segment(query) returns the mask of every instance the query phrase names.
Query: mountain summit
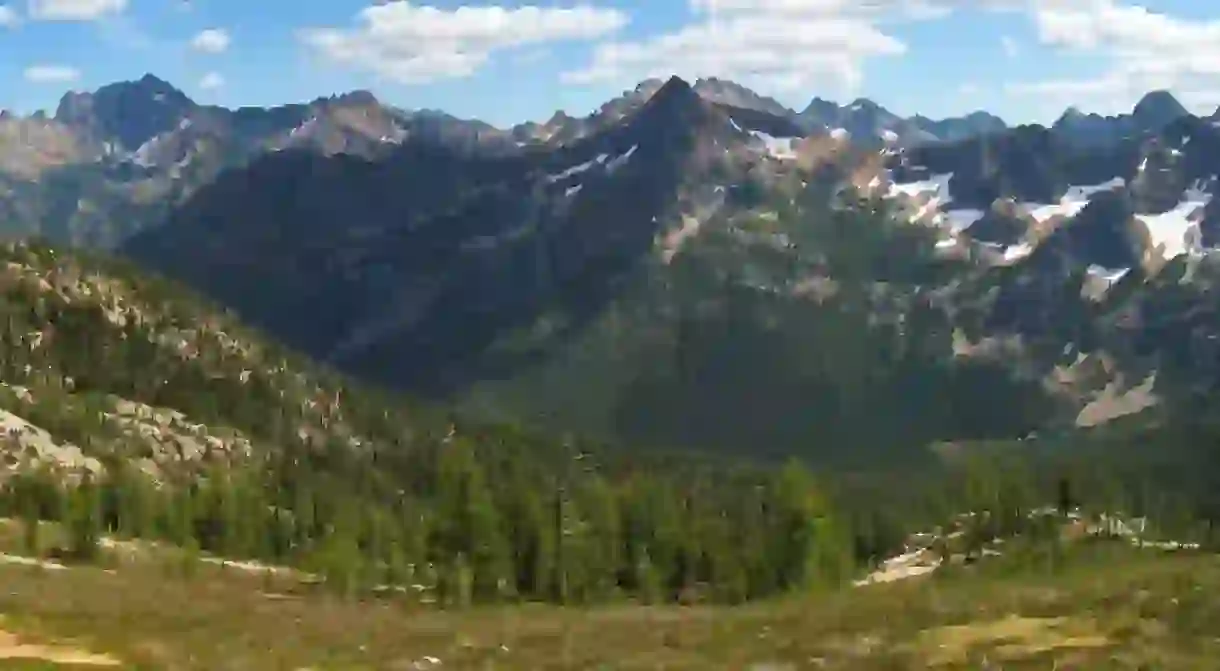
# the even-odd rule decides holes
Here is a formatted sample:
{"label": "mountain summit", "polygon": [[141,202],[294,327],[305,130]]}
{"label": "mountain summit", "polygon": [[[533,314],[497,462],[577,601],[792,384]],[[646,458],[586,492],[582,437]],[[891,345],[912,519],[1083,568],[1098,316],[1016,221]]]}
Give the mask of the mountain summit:
{"label": "mountain summit", "polygon": [[1189,115],[1188,111],[1170,92],[1163,90],[1156,90],[1148,93],[1141,98],[1135,106],[1131,115],[1142,128],[1158,128],[1166,126],[1174,120]]}
{"label": "mountain summit", "polygon": [[99,139],[114,138],[124,150],[134,150],[155,136],[173,129],[197,106],[186,94],[169,83],[151,74],[146,74],[138,80],[122,82],[106,85],[93,92],[76,92],[65,94],[59,103],[54,117],[56,121],[75,128],[79,128]]}

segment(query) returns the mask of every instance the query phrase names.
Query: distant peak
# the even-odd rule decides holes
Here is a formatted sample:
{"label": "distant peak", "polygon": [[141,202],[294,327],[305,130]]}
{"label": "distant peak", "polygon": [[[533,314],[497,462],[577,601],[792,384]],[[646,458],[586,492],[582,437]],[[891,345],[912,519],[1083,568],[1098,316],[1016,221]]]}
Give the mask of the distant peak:
{"label": "distant peak", "polygon": [[821,116],[828,115],[837,116],[841,110],[837,103],[818,97],[814,97],[802,112],[803,115],[808,115]]}
{"label": "distant peak", "polygon": [[150,73],[147,73],[137,80],[121,81],[105,85],[93,92],[91,96],[103,98],[115,96],[153,99],[159,101],[172,102],[176,104],[191,104],[190,98],[182,91],[169,82]]}
{"label": "distant peak", "polygon": [[685,80],[675,76],[668,79],[647,101],[640,109],[636,119],[646,118],[651,119],[651,123],[660,123],[664,125],[690,123],[705,118],[705,114],[710,108]]}
{"label": "distant peak", "polygon": [[695,90],[705,87],[721,88],[725,87],[736,88],[746,88],[739,84],[730,80],[724,79],[713,76],[712,77],[700,78],[696,79],[694,85]]}
{"label": "distant peak", "polygon": [[136,83],[148,86],[152,86],[173,88],[173,86],[168,82],[150,73],[145,73]]}
{"label": "distant peak", "polygon": [[1170,91],[1163,89],[1159,89],[1150,91],[1144,95],[1136,106],[1151,104],[1179,104],[1175,96]]}
{"label": "distant peak", "polygon": [[682,78],[675,75],[669,78],[660,88],[655,95],[682,93],[693,93],[692,86]]}
{"label": "distant peak", "polygon": [[1166,123],[1175,119],[1189,114],[1185,107],[1167,90],[1154,90],[1144,95],[1135,106],[1132,113],[1134,117],[1156,123]]}
{"label": "distant peak", "polygon": [[370,91],[362,89],[357,89],[333,97],[333,100],[337,103],[356,106],[375,106],[380,104],[375,95]]}
{"label": "distant peak", "polygon": [[652,107],[678,105],[686,104],[692,102],[698,103],[701,99],[689,83],[677,76],[671,76],[648,100],[645,106]]}
{"label": "distant peak", "polygon": [[543,124],[547,126],[560,126],[574,119],[563,110],[558,110]]}

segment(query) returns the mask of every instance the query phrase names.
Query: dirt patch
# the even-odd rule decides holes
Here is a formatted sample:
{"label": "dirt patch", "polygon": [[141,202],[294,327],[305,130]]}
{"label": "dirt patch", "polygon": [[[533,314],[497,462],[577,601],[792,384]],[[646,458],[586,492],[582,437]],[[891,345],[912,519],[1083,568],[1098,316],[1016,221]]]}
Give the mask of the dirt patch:
{"label": "dirt patch", "polygon": [[64,665],[117,667],[122,666],[121,661],[109,655],[97,654],[73,646],[60,644],[37,644],[23,641],[15,635],[0,628],[0,660],[35,660]]}
{"label": "dirt patch", "polygon": [[965,661],[972,651],[985,651],[989,657],[1002,660],[1016,660],[1054,651],[1076,651],[1111,646],[1111,641],[1099,632],[1095,625],[1088,621],[1064,618],[1030,618],[1010,616],[1003,619],[989,622],[950,626],[925,631],[920,635],[919,647],[927,656],[929,665],[945,665]]}
{"label": "dirt patch", "polygon": [[48,570],[63,570],[67,568],[63,565],[52,561],[47,561],[29,557],[0,553],[0,563],[36,567]]}

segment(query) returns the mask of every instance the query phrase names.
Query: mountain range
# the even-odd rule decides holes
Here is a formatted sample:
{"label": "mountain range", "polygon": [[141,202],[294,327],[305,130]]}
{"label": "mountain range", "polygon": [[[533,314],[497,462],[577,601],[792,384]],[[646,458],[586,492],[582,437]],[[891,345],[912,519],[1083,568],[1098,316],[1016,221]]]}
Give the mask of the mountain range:
{"label": "mountain range", "polygon": [[864,461],[944,441],[1008,439],[1106,424],[1120,417],[1158,417],[1209,399],[1220,361],[1216,344],[1217,214],[1212,202],[1220,167],[1217,120],[1191,115],[1167,92],[1149,92],[1129,114],[1105,118],[1069,110],[1053,126],[1009,126],[986,112],[948,120],[900,117],[865,99],[841,105],[816,98],[800,113],[724,79],[646,81],[583,118],[565,115],[504,130],[434,111],[399,111],[362,92],[270,109],[200,107],[163,80],[146,77],[64,97],[54,116],[0,117],[0,205],[6,233],[120,251],[144,267],[186,282],[290,345],[341,369],[456,405],[471,413],[658,446],[695,446]]}

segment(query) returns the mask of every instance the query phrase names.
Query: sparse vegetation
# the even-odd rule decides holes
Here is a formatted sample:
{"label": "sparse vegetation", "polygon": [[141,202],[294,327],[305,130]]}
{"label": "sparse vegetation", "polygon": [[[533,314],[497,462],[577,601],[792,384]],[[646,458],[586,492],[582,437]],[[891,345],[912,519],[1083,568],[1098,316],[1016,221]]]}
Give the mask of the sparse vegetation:
{"label": "sparse vegetation", "polygon": [[237,669],[294,668],[339,669],[495,668],[500,669],[713,669],[817,668],[842,669],[976,669],[986,662],[1016,669],[1044,669],[1054,660],[1078,669],[1198,669],[1220,653],[1213,633],[1220,629],[1220,613],[1207,595],[1220,586],[1220,564],[1207,554],[1168,555],[1110,542],[1075,544],[1055,571],[1001,559],[960,567],[922,579],[836,592],[820,592],[738,607],[607,605],[581,608],[519,605],[443,611],[394,599],[339,600],[314,592],[293,575],[265,576],[203,563],[192,580],[183,580],[172,569],[158,570],[162,552],[151,546],[111,572],[88,568],[41,572],[18,566],[0,566],[2,627],[25,642],[76,646],[123,661],[124,668]]}

